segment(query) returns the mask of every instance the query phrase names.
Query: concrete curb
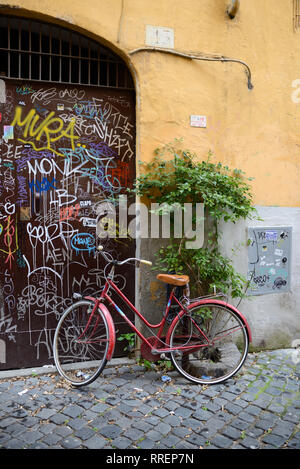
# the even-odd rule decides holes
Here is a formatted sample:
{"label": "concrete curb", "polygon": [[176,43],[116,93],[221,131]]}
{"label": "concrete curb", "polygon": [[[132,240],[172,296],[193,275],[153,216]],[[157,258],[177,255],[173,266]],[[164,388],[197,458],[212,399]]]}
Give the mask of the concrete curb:
{"label": "concrete curb", "polygon": [[[3,379],[16,378],[18,377],[42,375],[50,373],[58,373],[57,369],[56,369],[55,365],[45,365],[41,367],[28,368],[24,369],[6,370],[0,372],[0,380]],[[114,358],[106,364],[106,368],[121,366],[129,365],[133,365],[137,362],[133,359],[130,359],[126,357],[122,357],[120,358]]]}

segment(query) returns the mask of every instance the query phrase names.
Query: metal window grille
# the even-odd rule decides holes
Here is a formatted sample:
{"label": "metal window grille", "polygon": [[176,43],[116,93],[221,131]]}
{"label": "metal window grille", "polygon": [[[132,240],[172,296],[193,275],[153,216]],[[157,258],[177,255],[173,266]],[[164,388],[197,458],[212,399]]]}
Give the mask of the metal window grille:
{"label": "metal window grille", "polygon": [[0,76],[16,79],[73,84],[130,89],[134,89],[132,77],[125,63],[122,59],[107,48],[88,38],[72,31],[50,24],[21,18],[0,16]]}
{"label": "metal window grille", "polygon": [[298,30],[300,27],[300,0],[294,0],[294,13],[293,17],[294,25],[294,30]]}

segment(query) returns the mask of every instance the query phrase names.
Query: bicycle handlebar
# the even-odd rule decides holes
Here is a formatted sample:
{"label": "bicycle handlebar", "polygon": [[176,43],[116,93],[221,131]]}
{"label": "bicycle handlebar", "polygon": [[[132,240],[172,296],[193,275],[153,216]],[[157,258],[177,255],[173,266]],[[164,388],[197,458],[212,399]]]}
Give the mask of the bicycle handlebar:
{"label": "bicycle handlebar", "polygon": [[103,251],[104,247],[101,245],[99,245],[97,249],[100,251],[105,260],[109,263],[113,263],[116,265],[122,265],[128,262],[132,261],[147,265],[152,266],[152,262],[147,260],[135,258],[129,258],[122,261],[120,261],[110,260]]}

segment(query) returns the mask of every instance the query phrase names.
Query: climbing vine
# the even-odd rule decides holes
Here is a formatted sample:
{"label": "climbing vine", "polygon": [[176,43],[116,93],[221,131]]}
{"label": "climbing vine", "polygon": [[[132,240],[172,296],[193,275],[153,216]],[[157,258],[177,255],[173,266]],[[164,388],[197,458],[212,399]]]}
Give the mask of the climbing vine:
{"label": "climbing vine", "polygon": [[[171,207],[178,203],[183,208],[185,203],[190,203],[194,206],[198,203],[203,203],[205,208],[205,219],[206,233],[204,245],[199,249],[186,249],[185,244],[185,235],[178,239],[171,235],[167,245],[163,245],[156,254],[157,260],[155,267],[165,272],[185,273],[190,276],[192,294],[197,295],[209,294],[216,289],[234,297],[244,297],[246,279],[234,269],[231,260],[220,253],[218,227],[220,221],[231,222],[235,223],[239,219],[253,218],[257,216],[252,200],[250,181],[240,169],[231,169],[226,165],[214,162],[211,151],[205,160],[200,160],[195,153],[181,148],[181,142],[176,140],[174,144],[169,144],[155,150],[153,160],[147,163],[141,163],[143,170],[136,180],[133,191],[139,196],[145,200],[158,203],[161,207]],[[196,220],[195,213],[193,219],[194,224]]]}

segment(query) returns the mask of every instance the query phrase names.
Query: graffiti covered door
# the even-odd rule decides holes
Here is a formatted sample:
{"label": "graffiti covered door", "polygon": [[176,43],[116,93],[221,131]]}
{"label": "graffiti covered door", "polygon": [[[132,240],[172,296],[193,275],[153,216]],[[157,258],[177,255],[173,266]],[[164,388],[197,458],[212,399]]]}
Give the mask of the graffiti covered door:
{"label": "graffiti covered door", "polygon": [[[0,149],[1,153],[0,186],[0,368],[4,369],[43,365],[53,363],[52,344],[55,327],[64,309],[71,303],[74,291],[85,295],[95,295],[100,292],[104,283],[105,262],[95,247],[100,243],[105,245],[105,250],[118,259],[135,256],[135,243],[127,238],[98,240],[96,227],[100,204],[108,200],[115,205],[120,194],[125,194],[133,182],[135,175],[135,105],[133,92],[118,89],[55,85],[33,82],[14,82],[1,80],[5,90],[2,94],[0,109]],[[134,303],[134,268],[128,267],[118,271],[118,285]],[[121,333],[127,330],[118,317],[116,328]],[[121,356],[122,350],[121,346],[116,352],[116,356]]]}

